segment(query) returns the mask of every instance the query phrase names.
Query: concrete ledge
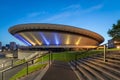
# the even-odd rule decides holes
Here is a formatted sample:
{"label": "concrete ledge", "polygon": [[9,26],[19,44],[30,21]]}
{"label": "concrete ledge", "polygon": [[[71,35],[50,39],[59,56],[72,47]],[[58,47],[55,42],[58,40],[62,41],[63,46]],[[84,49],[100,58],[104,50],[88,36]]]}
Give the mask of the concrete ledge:
{"label": "concrete ledge", "polygon": [[78,78],[80,80],[82,80],[79,75],[78,73],[73,66],[69,63],[68,63],[71,68],[74,72]]}
{"label": "concrete ledge", "polygon": [[49,68],[49,64],[42,70],[41,70],[40,74],[33,80],[41,80],[42,78],[45,74]]}

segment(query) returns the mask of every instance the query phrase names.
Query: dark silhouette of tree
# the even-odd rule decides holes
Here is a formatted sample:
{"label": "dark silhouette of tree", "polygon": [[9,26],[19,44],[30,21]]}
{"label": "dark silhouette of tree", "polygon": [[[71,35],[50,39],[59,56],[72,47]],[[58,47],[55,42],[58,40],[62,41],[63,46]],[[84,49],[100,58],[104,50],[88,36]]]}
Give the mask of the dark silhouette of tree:
{"label": "dark silhouette of tree", "polygon": [[108,34],[111,38],[112,37],[113,40],[120,40],[120,20],[118,20],[117,24],[113,24],[112,29],[110,29],[108,30]]}

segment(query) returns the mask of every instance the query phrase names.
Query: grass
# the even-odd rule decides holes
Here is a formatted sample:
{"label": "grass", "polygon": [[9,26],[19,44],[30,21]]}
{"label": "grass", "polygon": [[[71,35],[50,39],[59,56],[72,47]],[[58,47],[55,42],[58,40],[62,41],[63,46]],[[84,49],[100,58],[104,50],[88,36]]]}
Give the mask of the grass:
{"label": "grass", "polygon": [[60,53],[53,53],[53,60],[58,60],[62,61],[69,62],[69,61],[74,59],[76,52],[62,52]]}
{"label": "grass", "polygon": [[120,49],[118,48],[113,48],[111,49],[107,49],[107,51],[120,51]]}
{"label": "grass", "polygon": [[[47,54],[41,58],[39,58],[35,60],[35,64],[30,66],[29,66],[28,70],[30,74],[31,73],[42,68],[46,66],[46,64],[37,64],[43,61],[44,62],[49,60],[49,54]],[[73,59],[74,54],[70,52],[62,52],[60,53],[54,53],[53,56],[53,60],[57,60],[66,61],[71,61],[69,60]],[[25,68],[23,69],[16,74],[12,77],[11,76],[10,80],[15,80],[26,75],[27,75],[27,69]],[[20,63],[21,63],[25,60],[18,62],[15,64]]]}
{"label": "grass", "polygon": [[[40,69],[46,66],[46,64],[35,64],[28,67],[28,73],[31,73]],[[26,75],[27,75],[27,68],[25,68],[23,69],[16,74],[11,78],[9,79],[11,80],[15,80]]]}
{"label": "grass", "polygon": [[80,52],[82,51],[76,52],[65,52],[57,53],[53,53],[53,60],[57,60],[64,61],[68,62],[75,59],[75,58],[77,54],[77,58],[83,58],[87,57],[98,54],[103,53],[103,50],[91,50],[93,51],[90,51],[86,52],[84,51]]}
{"label": "grass", "polygon": [[25,59],[21,59],[23,60],[19,60],[15,62],[14,61],[14,66],[24,63],[25,63]]}
{"label": "grass", "polygon": [[46,55],[35,60],[35,63],[40,62],[44,62],[49,60],[49,54],[46,54]]}
{"label": "grass", "polygon": [[[103,50],[92,50],[92,51],[88,51],[88,52],[81,52],[80,50],[79,52],[73,51],[73,52],[67,51],[67,52],[52,53],[52,60],[66,61],[65,62],[69,62],[69,61],[74,60],[76,55],[78,55],[78,57],[77,58],[84,58],[89,56],[92,56],[92,55],[99,54],[103,52]],[[45,55],[43,58],[40,58],[36,60],[36,62],[40,62],[40,61],[43,61],[44,62],[44,61],[48,61],[49,60],[49,54]],[[78,54],[79,54],[79,55]]]}
{"label": "grass", "polygon": [[[40,69],[45,67],[47,64],[43,63],[45,64],[40,64],[42,61],[44,61],[42,62],[48,61],[48,56],[50,55],[46,54],[46,55],[42,57],[44,58],[39,58],[35,60],[35,64],[32,65],[28,67],[28,73],[31,73],[35,71],[40,70]],[[20,71],[12,77],[11,76],[10,80],[15,80],[19,78],[27,75],[27,68],[26,67]],[[14,65],[18,65],[24,63],[25,62],[24,58],[23,60],[20,60],[14,63]]]}
{"label": "grass", "polygon": [[[79,59],[91,56],[98,54],[99,54],[103,53],[103,49],[99,50],[93,50],[85,52],[86,51],[77,51],[79,52],[74,51],[72,52],[68,51],[66,52],[52,53],[52,60],[56,60],[68,62],[72,60],[75,60],[76,55],[78,55],[77,58],[79,58]],[[46,64],[36,64],[29,66],[29,70],[28,68],[29,72],[29,73],[33,72],[41,68],[45,67]],[[26,75],[26,71],[27,73],[26,68],[25,68],[19,72],[10,79],[11,80],[16,80],[16,79]],[[35,62],[36,63],[44,62],[49,60],[49,54],[47,54],[41,58],[36,59]],[[120,49],[107,49],[107,51],[117,51]],[[18,63],[21,63],[25,60],[22,61]]]}
{"label": "grass", "polygon": [[[53,59],[51,60],[57,60],[64,61],[68,62],[75,59],[76,54],[79,54],[77,58],[83,58],[88,57],[93,55],[97,55],[98,54],[103,53],[104,50],[102,49],[98,49],[100,50],[92,50],[87,52],[83,51],[82,52],[80,51],[76,51],[70,52],[72,51],[62,52],[56,53],[52,53]],[[43,57],[43,61],[48,61],[49,59],[49,54],[47,54],[47,55]],[[112,49],[107,49],[107,51],[116,51],[120,50],[120,49],[114,48]],[[42,58],[40,58],[36,61],[38,62],[42,60]]]}
{"label": "grass", "polygon": [[103,53],[103,50],[91,50],[93,51],[83,52],[80,54],[79,54],[77,58],[81,58],[80,59],[88,57],[99,54]]}

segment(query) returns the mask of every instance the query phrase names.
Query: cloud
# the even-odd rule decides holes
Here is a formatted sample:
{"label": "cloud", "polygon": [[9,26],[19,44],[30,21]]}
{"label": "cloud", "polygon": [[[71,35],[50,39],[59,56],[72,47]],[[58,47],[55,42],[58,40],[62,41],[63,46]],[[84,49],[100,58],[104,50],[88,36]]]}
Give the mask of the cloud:
{"label": "cloud", "polygon": [[27,14],[27,16],[25,17],[30,18],[37,17],[41,15],[47,13],[45,12],[34,12]]}
{"label": "cloud", "polygon": [[61,12],[50,17],[42,21],[46,22],[47,20],[47,22],[52,21],[54,21],[59,20],[64,18],[64,19],[73,15],[77,12],[78,12],[79,9],[80,11],[80,5],[78,4],[73,4],[75,5],[70,5],[62,9],[61,8]]}
{"label": "cloud", "polygon": [[69,17],[78,15],[78,16],[83,14],[88,13],[101,9],[103,6],[103,4],[101,4],[89,7],[90,8],[82,9],[80,5],[76,4],[77,5],[70,5],[65,8],[61,9],[65,11],[62,11],[58,14],[56,14],[42,21],[46,22],[47,20],[47,22],[59,20],[64,18],[64,19]]}
{"label": "cloud", "polygon": [[88,7],[90,8],[83,9],[81,5],[79,4],[74,4],[70,5],[60,10],[60,12],[56,14],[52,14],[52,15],[41,20],[40,18],[41,16],[45,16],[46,13],[48,14],[48,12],[44,12],[45,11],[39,12],[33,12],[29,13],[18,21],[27,22],[34,22],[32,21],[37,22],[35,21],[40,22],[50,22],[64,20],[71,18],[74,16],[75,17],[85,14],[87,14],[91,12],[93,12],[102,8],[103,6],[103,4],[99,4],[94,6]]}
{"label": "cloud", "polygon": [[38,12],[40,11],[36,12],[32,12],[28,13],[17,20],[17,23],[23,23],[36,22],[40,19],[40,17],[46,14],[48,12],[42,11]]}
{"label": "cloud", "polygon": [[73,4],[75,5],[70,5],[62,9],[62,10],[66,10],[77,9],[81,8],[80,4]]}
{"label": "cloud", "polygon": [[29,18],[38,16],[42,13],[37,12],[33,12],[35,13],[31,13],[26,16],[29,17],[31,17]]}
{"label": "cloud", "polygon": [[57,20],[68,17],[71,15],[69,12],[65,12],[57,14],[56,14],[42,21],[53,21]]}
{"label": "cloud", "polygon": [[93,12],[93,11],[101,9],[104,5],[103,4],[99,4],[94,6],[93,6],[82,11],[84,12],[82,13],[86,13]]}

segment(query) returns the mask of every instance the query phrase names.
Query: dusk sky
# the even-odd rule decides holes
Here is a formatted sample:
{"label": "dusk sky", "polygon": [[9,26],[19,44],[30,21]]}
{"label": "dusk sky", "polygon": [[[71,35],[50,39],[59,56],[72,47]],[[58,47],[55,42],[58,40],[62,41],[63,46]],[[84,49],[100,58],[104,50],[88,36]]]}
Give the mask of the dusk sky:
{"label": "dusk sky", "polygon": [[12,41],[13,41],[19,44],[22,44],[22,42],[21,42],[11,35],[8,31],[9,28],[13,26],[18,24],[31,23],[49,23],[60,24],[69,25],[73,26],[90,30],[96,32],[101,35],[105,38],[105,42],[103,43],[106,43],[110,38],[107,33],[108,29],[110,29],[114,23],[115,25],[118,19],[119,21],[120,17],[120,0],[0,0],[0,42],[4,43],[3,44],[3,45],[7,44]]}

